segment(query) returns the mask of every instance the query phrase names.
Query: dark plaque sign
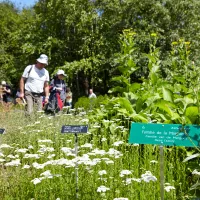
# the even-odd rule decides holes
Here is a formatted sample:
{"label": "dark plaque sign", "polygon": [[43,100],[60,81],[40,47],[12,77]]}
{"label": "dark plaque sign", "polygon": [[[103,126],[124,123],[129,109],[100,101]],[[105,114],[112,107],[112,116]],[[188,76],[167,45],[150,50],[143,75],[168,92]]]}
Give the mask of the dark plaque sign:
{"label": "dark plaque sign", "polygon": [[0,129],[0,134],[4,134],[5,133],[5,129],[1,128]]}
{"label": "dark plaque sign", "polygon": [[63,125],[61,131],[61,133],[87,133],[88,131],[88,125]]}

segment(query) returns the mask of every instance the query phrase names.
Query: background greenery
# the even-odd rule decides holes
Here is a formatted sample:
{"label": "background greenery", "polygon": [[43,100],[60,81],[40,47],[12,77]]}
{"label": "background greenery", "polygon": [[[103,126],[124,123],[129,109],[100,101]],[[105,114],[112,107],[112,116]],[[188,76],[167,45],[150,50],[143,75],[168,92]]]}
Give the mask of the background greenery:
{"label": "background greenery", "polygon": [[118,74],[118,64],[115,60],[121,50],[119,40],[124,30],[130,29],[136,34],[137,38],[135,42],[136,48],[134,54],[136,58],[135,62],[140,69],[135,75],[131,77],[131,82],[139,82],[141,77],[146,75],[148,63],[146,59],[140,56],[144,53],[149,53],[150,49],[149,47],[152,42],[151,34],[156,33],[158,38],[155,45],[160,48],[160,58],[162,61],[162,69],[167,69],[169,65],[168,59],[172,48],[171,43],[178,41],[182,38],[191,43],[191,52],[190,57],[198,66],[199,62],[199,42],[200,16],[199,12],[200,4],[199,0],[141,0],[116,0],[112,1],[106,0],[39,0],[33,8],[26,8],[19,10],[17,6],[8,1],[4,1],[0,3],[0,67],[0,79],[12,83],[15,88],[18,83],[21,75],[26,65],[33,63],[38,58],[39,54],[44,53],[48,55],[50,59],[50,63],[48,69],[52,75],[56,69],[62,67],[68,75],[67,81],[69,85],[73,87],[75,98],[86,94],[87,87],[94,87],[97,93],[105,94],[112,87],[111,79],[114,74]]}

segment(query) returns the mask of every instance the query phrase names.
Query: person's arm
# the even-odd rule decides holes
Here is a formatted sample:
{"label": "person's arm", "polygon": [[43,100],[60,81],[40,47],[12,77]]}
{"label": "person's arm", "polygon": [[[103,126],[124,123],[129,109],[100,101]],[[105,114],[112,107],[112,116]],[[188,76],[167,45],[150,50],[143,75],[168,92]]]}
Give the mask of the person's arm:
{"label": "person's arm", "polygon": [[19,97],[23,98],[24,96],[24,88],[25,78],[21,77],[20,82],[20,93]]}
{"label": "person's arm", "polygon": [[24,93],[25,81],[29,76],[32,69],[33,65],[30,65],[26,67],[24,71],[20,80],[20,93],[19,97],[24,98]]}
{"label": "person's arm", "polygon": [[45,99],[45,103],[48,103],[49,95],[49,86],[48,81],[45,81],[44,86]]}
{"label": "person's arm", "polygon": [[54,79],[52,79],[49,86],[49,92],[51,92],[54,88],[55,84],[54,83]]}
{"label": "person's arm", "polygon": [[6,93],[7,94],[11,94],[11,92],[10,88],[5,89],[7,88],[4,89],[4,90]]}

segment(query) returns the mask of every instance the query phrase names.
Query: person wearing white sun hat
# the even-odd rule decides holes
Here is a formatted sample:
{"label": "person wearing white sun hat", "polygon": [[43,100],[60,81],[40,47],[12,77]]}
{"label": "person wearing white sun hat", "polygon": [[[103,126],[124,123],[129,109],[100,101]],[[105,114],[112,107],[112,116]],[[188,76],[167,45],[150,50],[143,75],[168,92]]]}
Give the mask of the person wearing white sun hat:
{"label": "person wearing white sun hat", "polygon": [[31,114],[34,110],[35,105],[36,106],[38,111],[42,111],[42,98],[43,92],[45,95],[45,103],[48,103],[49,91],[48,83],[49,81],[49,73],[45,68],[48,64],[48,56],[44,54],[41,54],[39,58],[36,60],[36,64],[30,65],[27,66],[24,71],[20,80],[20,97],[22,98],[26,97],[25,98],[27,102],[27,114]]}
{"label": "person wearing white sun hat", "polygon": [[49,103],[47,105],[45,110],[48,112],[56,112],[62,110],[63,107],[65,102],[66,94],[66,84],[64,80],[63,80],[66,75],[64,71],[60,69],[59,69],[56,74],[53,78],[50,84],[49,90],[50,92]]}

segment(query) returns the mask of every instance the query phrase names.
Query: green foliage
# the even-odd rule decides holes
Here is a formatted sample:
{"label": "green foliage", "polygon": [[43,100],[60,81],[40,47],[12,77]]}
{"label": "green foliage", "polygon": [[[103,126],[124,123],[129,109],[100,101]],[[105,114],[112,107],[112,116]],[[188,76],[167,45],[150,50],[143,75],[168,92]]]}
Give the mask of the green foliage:
{"label": "green foliage", "polygon": [[77,102],[76,102],[74,106],[76,109],[81,108],[85,108],[83,109],[87,111],[97,108],[99,108],[103,102],[106,102],[108,97],[107,96],[103,96],[99,95],[101,96],[97,96],[97,98],[96,98],[80,97]]}

